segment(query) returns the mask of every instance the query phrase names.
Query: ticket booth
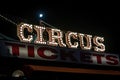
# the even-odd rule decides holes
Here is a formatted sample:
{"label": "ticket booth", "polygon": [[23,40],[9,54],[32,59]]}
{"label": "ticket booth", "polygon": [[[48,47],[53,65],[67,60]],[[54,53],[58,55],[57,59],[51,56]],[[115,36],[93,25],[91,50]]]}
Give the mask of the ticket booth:
{"label": "ticket booth", "polygon": [[11,79],[30,80],[86,80],[90,79],[95,80],[102,80],[106,79],[110,80],[119,79],[120,73],[120,59],[118,54],[110,53],[106,53],[105,51],[104,38],[102,37],[96,36],[92,36],[92,35],[68,31],[64,32],[58,29],[49,28],[23,23],[22,23],[17,26],[17,35],[19,39],[20,40],[5,39],[8,38],[2,35],[0,38],[0,77],[3,78]]}
{"label": "ticket booth", "polygon": [[[14,79],[12,78],[19,79],[23,79],[32,80],[36,79],[37,80],[41,79],[48,80],[50,79],[55,80],[63,80],[67,79],[72,80],[81,80],[79,79],[86,80],[91,79],[95,80],[108,79],[112,80],[118,78],[119,78],[120,74],[119,58],[118,55],[108,54],[104,55],[107,57],[107,64],[105,64],[105,61],[104,61],[100,63],[99,59],[96,60],[97,62],[93,64],[94,63],[89,63],[89,59],[91,55],[89,56],[86,52],[82,51],[78,53],[80,54],[84,54],[85,55],[80,55],[81,57],[80,56],[82,62],[77,62],[75,61],[79,58],[77,57],[73,57],[73,55],[72,54],[79,56],[78,55],[76,52],[77,50],[74,52],[71,52],[71,49],[70,50],[65,48],[59,48],[46,46],[39,47],[40,53],[42,51],[47,55],[51,50],[55,52],[57,52],[53,50],[62,50],[58,52],[62,52],[60,56],[59,54],[59,59],[54,57],[48,59],[44,59],[46,58],[49,58],[39,54],[40,57],[45,57],[44,58],[38,59],[36,58],[38,57],[32,58],[23,57],[22,53],[26,52],[25,50],[29,48],[26,48],[29,46],[31,46],[29,50],[36,46],[34,44],[30,45],[30,44],[25,44],[16,42],[5,41],[1,41],[1,42],[5,42],[1,44],[2,46],[2,50],[4,50],[8,51],[6,56],[4,51],[1,51],[2,54],[4,53],[4,55],[2,55],[1,56],[1,61],[0,59],[1,64],[0,68],[1,75],[0,77],[3,78],[3,77],[5,78]],[[13,53],[13,52],[17,52],[18,47],[19,45],[19,52],[23,52],[21,53]],[[90,53],[89,51],[89,54],[93,54],[95,55],[97,53]],[[10,50],[12,51],[14,51],[10,53]],[[84,57],[84,59],[81,58]],[[26,47],[24,46],[26,45]],[[30,51],[26,51],[28,52]],[[24,56],[26,56],[25,54]],[[95,60],[94,58],[93,60]],[[20,51],[21,50],[23,51]],[[49,51],[46,51],[47,50]],[[12,53],[12,56],[11,54]],[[14,57],[13,55],[14,54]],[[87,63],[84,63],[85,62]]]}

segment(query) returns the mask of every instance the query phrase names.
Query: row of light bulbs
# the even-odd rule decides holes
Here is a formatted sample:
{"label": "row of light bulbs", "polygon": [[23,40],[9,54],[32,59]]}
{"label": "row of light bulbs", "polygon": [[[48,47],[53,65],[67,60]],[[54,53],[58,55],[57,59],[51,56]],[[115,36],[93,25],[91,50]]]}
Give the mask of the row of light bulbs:
{"label": "row of light bulbs", "polygon": [[[36,32],[36,36],[37,35],[35,40],[34,43],[37,44],[42,44],[54,46],[66,47],[73,48],[78,48],[79,44],[77,41],[73,41],[73,43],[71,39],[79,40],[81,49],[86,50],[91,50],[93,46],[94,51],[103,52],[105,51],[105,45],[103,44],[104,40],[104,37],[94,36],[94,37],[91,35],[74,32],[68,31],[65,33],[65,42],[67,43],[64,43],[63,37],[64,39],[63,33],[60,29],[56,29],[45,27],[33,25],[24,23],[22,23],[18,25],[17,28],[17,34],[21,42],[26,42],[31,43],[33,40],[33,35],[27,35],[27,37],[25,37],[24,32],[26,28],[28,32],[33,33],[33,28]],[[46,36],[42,34],[46,31],[48,34],[49,40],[46,40],[42,37]]]}

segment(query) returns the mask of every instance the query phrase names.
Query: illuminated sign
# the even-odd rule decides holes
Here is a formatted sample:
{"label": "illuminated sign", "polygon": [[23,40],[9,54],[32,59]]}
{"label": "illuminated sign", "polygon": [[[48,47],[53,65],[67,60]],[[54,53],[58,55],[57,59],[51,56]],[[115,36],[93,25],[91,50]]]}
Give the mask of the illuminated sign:
{"label": "illuminated sign", "polygon": [[[92,50],[99,52],[103,52],[105,51],[104,38],[105,37],[94,36],[87,34],[80,33],[68,31],[66,32],[61,31],[60,29],[56,29],[40,26],[34,25],[23,23],[22,23],[18,25],[17,28],[17,34],[21,42],[25,42],[32,43],[32,42],[36,44],[41,44],[53,46],[67,47],[70,48],[78,48],[84,50],[90,50],[94,49]],[[45,35],[46,34],[48,35]]]}

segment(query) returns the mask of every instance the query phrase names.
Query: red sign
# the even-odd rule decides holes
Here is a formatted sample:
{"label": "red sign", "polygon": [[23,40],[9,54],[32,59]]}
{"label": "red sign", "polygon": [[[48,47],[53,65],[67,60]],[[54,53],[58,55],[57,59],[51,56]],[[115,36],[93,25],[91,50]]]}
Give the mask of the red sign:
{"label": "red sign", "polygon": [[78,49],[74,49],[64,48],[56,47],[39,45],[20,43],[14,43],[16,42],[12,43],[6,42],[6,44],[8,47],[10,51],[10,53],[12,56],[16,56],[20,58],[32,59],[41,60],[55,61],[66,62],[74,63],[87,64],[100,65],[115,66],[120,66],[119,57],[117,54],[113,54],[101,53],[86,51],[82,51]]}

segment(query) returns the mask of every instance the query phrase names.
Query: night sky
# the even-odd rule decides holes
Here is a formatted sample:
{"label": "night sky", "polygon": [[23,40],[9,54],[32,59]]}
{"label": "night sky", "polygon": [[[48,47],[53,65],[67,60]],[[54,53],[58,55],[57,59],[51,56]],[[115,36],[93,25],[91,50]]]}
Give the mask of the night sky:
{"label": "night sky", "polygon": [[[35,1],[30,0],[29,2],[25,2],[21,0],[19,1],[20,0],[6,4],[6,2],[0,3],[1,4],[0,7],[0,14],[4,16],[18,24],[21,22],[25,22],[29,24],[32,24],[39,25],[39,21],[40,19],[38,16],[39,13],[43,13],[44,14],[44,18],[43,16],[42,20],[55,27],[62,30],[69,31],[77,32],[86,34],[90,34],[94,36],[96,35],[99,36],[103,36],[105,40],[106,50],[106,52],[111,53],[118,53],[118,55],[120,51],[119,46],[120,42],[119,41],[119,21],[120,17],[119,13],[119,6],[115,5],[114,6],[110,4],[100,4],[96,3],[96,5],[90,4],[91,3],[87,4],[85,2],[85,6],[84,4],[80,2],[70,1],[69,2],[67,1],[65,2],[57,0],[58,1],[53,1],[51,2],[50,0],[46,1],[33,0]],[[5,19],[0,18],[0,28],[1,26],[0,32],[6,34],[6,35],[15,37],[16,35],[16,26],[9,22],[4,20]],[[6,31],[5,31],[6,29],[8,30]],[[6,28],[10,28],[8,29]]]}

